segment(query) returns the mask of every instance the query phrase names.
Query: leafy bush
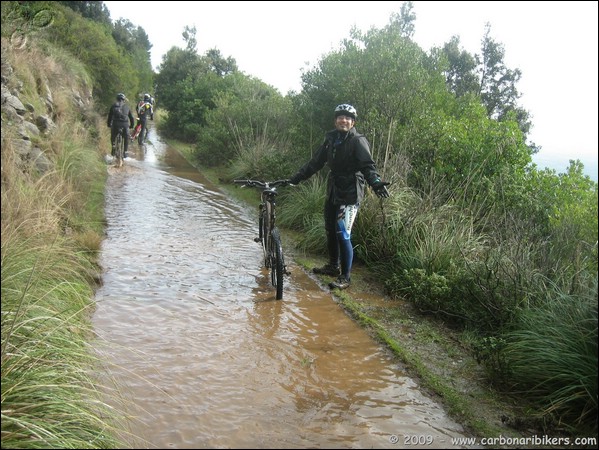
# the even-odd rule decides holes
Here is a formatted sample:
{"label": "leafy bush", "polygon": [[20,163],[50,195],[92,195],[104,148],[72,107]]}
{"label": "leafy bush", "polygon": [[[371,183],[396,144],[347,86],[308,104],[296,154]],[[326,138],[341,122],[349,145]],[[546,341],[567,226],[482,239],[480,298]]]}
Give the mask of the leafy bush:
{"label": "leafy bush", "polygon": [[424,312],[436,312],[453,309],[445,303],[452,300],[450,296],[451,289],[445,276],[434,273],[427,275],[423,269],[411,269],[409,270],[404,270],[401,275],[394,275],[387,281],[387,286],[391,288],[395,286],[406,286],[399,288],[406,297],[412,300],[419,309]]}

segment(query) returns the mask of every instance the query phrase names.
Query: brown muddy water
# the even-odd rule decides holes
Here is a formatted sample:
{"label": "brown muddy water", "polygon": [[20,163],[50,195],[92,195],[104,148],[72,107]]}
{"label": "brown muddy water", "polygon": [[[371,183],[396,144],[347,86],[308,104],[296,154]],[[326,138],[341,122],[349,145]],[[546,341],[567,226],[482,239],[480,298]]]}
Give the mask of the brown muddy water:
{"label": "brown muddy water", "polygon": [[92,320],[97,336],[94,346],[105,365],[104,384],[114,387],[105,400],[127,416],[128,432],[124,437],[132,448],[467,448],[454,441],[467,435],[461,426],[449,418],[441,407],[422,392],[416,382],[405,375],[396,360],[345,313],[328,291],[287,258],[290,274],[286,279],[283,300],[276,301],[266,273],[261,267],[261,248],[253,240],[257,230],[256,205],[245,206],[224,195],[152,131],[145,153],[132,144],[130,156],[121,170],[108,165],[109,179],[106,188],[107,234],[102,247],[103,284],[95,296],[97,307]]}

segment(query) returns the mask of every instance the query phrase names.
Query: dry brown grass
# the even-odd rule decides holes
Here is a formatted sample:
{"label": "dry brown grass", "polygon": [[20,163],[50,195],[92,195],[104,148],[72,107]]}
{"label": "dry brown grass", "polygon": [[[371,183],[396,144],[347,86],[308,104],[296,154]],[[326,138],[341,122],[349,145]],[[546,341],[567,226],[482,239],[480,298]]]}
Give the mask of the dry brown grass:
{"label": "dry brown grass", "polygon": [[21,162],[15,157],[10,140],[2,140],[2,230],[3,240],[7,229],[19,229],[21,234],[25,236],[39,234],[56,234],[60,231],[61,210],[67,200],[69,194],[65,192],[64,187],[56,173],[50,173],[37,179],[31,172],[21,170]]}

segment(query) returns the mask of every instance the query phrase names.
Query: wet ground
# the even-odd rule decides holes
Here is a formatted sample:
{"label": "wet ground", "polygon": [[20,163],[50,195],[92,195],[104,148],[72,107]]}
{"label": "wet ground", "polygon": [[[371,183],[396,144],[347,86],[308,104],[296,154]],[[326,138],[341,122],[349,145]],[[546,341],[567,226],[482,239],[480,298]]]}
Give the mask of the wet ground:
{"label": "wet ground", "polygon": [[108,165],[109,178],[106,190],[107,235],[102,248],[103,284],[96,294],[97,308],[92,320],[98,337],[95,346],[106,366],[105,382],[119,387],[106,400],[127,414],[130,434],[125,437],[132,448],[461,448],[451,439],[465,436],[463,428],[448,417],[442,408],[421,391],[415,381],[406,376],[394,358],[347,315],[330,294],[288,258],[289,276],[285,279],[284,299],[277,301],[266,271],[261,268],[261,248],[253,240],[257,232],[256,209],[230,199],[152,132],[145,151],[135,145],[121,170]]}

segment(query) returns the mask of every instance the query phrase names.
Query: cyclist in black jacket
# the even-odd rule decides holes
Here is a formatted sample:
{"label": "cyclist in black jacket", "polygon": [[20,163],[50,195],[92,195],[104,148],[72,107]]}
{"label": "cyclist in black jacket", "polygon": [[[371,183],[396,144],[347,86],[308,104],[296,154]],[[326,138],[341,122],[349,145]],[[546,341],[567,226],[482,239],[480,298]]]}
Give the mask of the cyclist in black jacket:
{"label": "cyclist in black jacket", "polygon": [[365,136],[358,133],[354,127],[357,116],[355,108],[348,104],[340,104],[335,109],[335,129],[326,133],[324,141],[314,154],[312,158],[289,179],[290,184],[296,184],[311,177],[327,164],[330,169],[327,185],[327,193],[324,209],[324,215],[329,261],[326,265],[312,269],[315,273],[339,277],[328,285],[332,288],[345,289],[350,286],[350,277],[353,260],[353,249],[351,241],[351,230],[364,194],[365,184],[369,185],[380,198],[390,197],[386,186],[390,184],[381,180],[370,152],[370,146]]}
{"label": "cyclist in black jacket", "polygon": [[[122,92],[116,95],[116,102],[111,106],[107,120],[107,124],[111,129],[112,157],[115,153],[115,140],[120,128],[125,128],[125,130],[132,129],[134,125],[134,118],[129,107],[126,103],[126,97]],[[128,157],[128,143],[129,139],[127,131],[125,132],[124,141],[124,157]]]}

